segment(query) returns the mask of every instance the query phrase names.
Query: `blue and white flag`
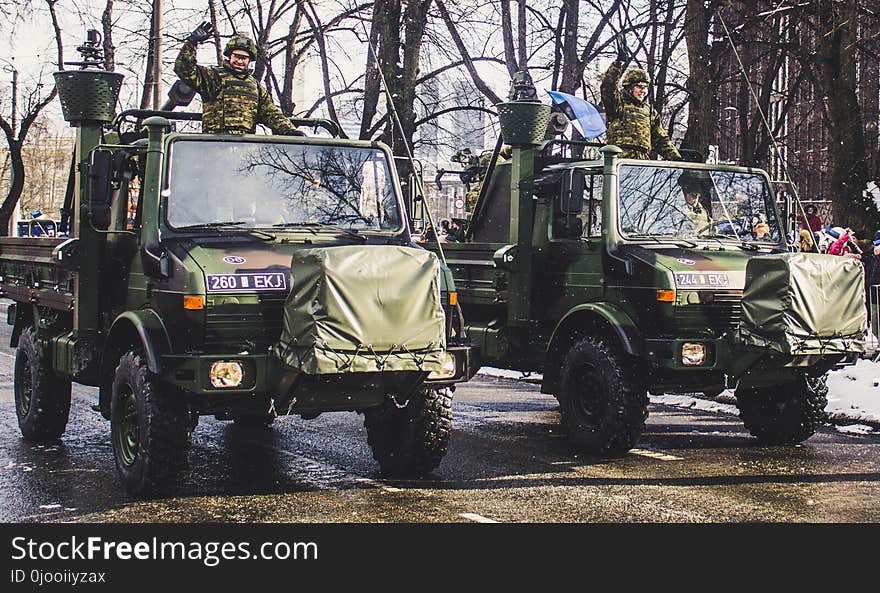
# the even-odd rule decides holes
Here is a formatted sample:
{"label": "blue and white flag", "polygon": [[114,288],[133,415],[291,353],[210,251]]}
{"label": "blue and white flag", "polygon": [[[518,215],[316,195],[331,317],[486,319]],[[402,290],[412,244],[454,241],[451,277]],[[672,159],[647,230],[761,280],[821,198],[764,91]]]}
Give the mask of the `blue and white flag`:
{"label": "blue and white flag", "polygon": [[553,102],[554,109],[563,113],[586,140],[598,137],[606,132],[606,126],[604,120],[596,107],[589,102],[573,95],[555,91],[547,91]]}

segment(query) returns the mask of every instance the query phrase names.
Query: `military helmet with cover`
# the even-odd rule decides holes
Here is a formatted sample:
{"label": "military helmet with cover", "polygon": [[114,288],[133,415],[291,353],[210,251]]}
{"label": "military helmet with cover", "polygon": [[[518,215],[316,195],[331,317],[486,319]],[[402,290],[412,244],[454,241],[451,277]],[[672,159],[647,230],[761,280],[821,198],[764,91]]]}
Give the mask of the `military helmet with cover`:
{"label": "military helmet with cover", "polygon": [[651,80],[646,71],[641,68],[635,67],[630,67],[624,74],[621,80],[621,85],[623,88],[627,88],[633,85],[641,83],[646,83],[650,84]]}
{"label": "military helmet with cover", "polygon": [[257,47],[253,40],[246,36],[239,34],[234,34],[228,42],[223,52],[225,57],[229,58],[234,50],[241,50],[246,52],[250,55],[252,60],[255,60],[257,56]]}

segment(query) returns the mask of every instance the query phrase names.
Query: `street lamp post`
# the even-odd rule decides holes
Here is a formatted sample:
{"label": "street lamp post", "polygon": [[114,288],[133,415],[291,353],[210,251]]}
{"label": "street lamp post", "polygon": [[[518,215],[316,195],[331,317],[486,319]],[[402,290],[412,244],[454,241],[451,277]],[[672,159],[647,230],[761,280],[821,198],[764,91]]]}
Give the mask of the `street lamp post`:
{"label": "street lamp post", "polygon": [[12,99],[11,120],[12,135],[15,139],[17,116],[17,92],[18,72],[13,63],[1,57],[0,61],[6,62],[3,68],[4,71],[12,73],[12,94],[11,101]]}

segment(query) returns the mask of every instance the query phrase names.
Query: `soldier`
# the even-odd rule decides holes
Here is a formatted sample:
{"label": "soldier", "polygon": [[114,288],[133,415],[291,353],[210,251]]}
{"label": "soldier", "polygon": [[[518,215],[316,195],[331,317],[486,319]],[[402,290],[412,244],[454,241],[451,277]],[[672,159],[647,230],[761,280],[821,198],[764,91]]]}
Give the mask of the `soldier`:
{"label": "soldier", "polygon": [[[659,114],[646,101],[650,79],[646,72],[640,68],[629,68],[620,78],[628,59],[628,53],[624,46],[623,41],[618,39],[618,56],[605,73],[601,85],[601,97],[606,110],[607,126],[606,140],[608,144],[621,145],[625,152],[619,156],[626,158],[649,159],[651,152],[657,152],[667,160],[682,160],[681,154],[672,143],[661,123]],[[618,80],[622,88],[618,89]]]}
{"label": "soldier", "polygon": [[[473,214],[488,168],[493,153],[490,150],[482,154],[478,160],[478,169],[471,180],[474,184],[467,193],[465,197],[466,203],[466,210],[469,216]],[[504,146],[496,159],[496,165],[511,157],[511,150],[509,146]]]}
{"label": "soldier", "polygon": [[685,203],[682,208],[684,215],[681,231],[690,234],[704,235],[713,233],[715,225],[703,201],[703,190],[699,180],[685,172],[679,177],[678,182],[684,196]]}
{"label": "soldier", "polygon": [[175,72],[180,79],[199,93],[203,101],[203,115],[202,128],[204,132],[237,134],[254,133],[257,124],[266,125],[276,134],[305,135],[297,129],[272,101],[267,91],[252,75],[249,66],[257,57],[257,48],[254,42],[246,36],[235,34],[228,42],[224,51],[226,58],[221,66],[209,68],[196,64],[196,46],[214,35],[214,26],[208,22],[203,22],[186,39],[175,62]]}

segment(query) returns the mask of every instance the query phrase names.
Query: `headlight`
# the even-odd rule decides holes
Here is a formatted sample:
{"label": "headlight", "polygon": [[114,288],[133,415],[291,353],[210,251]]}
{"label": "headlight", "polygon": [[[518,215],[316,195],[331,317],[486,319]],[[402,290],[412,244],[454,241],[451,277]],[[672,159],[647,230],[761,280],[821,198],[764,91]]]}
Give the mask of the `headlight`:
{"label": "headlight", "polygon": [[211,364],[209,372],[209,377],[212,387],[217,388],[233,388],[238,386],[242,383],[244,374],[242,365],[236,361],[216,361]]}
{"label": "headlight", "polygon": [[681,361],[684,366],[698,366],[704,364],[706,357],[706,348],[704,343],[683,343],[682,348]]}
{"label": "headlight", "polygon": [[437,371],[432,371],[428,376],[427,380],[436,380],[452,378],[456,375],[456,362],[454,357],[450,352],[445,352],[441,370]]}

